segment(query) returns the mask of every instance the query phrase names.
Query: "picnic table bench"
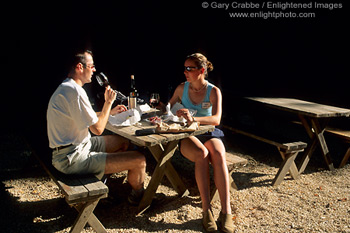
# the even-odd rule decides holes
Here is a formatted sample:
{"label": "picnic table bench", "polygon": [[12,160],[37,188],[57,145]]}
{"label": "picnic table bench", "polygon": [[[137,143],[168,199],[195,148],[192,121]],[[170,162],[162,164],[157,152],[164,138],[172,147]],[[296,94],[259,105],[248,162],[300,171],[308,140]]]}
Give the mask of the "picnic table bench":
{"label": "picnic table bench", "polygon": [[87,222],[97,233],[105,233],[107,232],[103,225],[93,213],[94,210],[100,200],[100,199],[108,197],[108,187],[94,175],[66,175],[62,173],[57,170],[50,164],[42,159],[35,153],[33,153],[40,163],[41,165],[51,178],[57,185],[64,196],[66,201],[68,205],[73,206],[79,213],[74,223],[71,228],[70,233],[77,233],[81,232]]}
{"label": "picnic table bench", "polygon": [[275,186],[279,185],[284,179],[288,171],[294,180],[299,178],[299,173],[296,165],[294,161],[298,154],[298,153],[303,151],[308,145],[304,142],[299,141],[285,142],[281,142],[277,139],[273,139],[261,136],[256,132],[250,132],[246,129],[242,129],[234,128],[230,126],[224,125],[223,127],[228,129],[233,132],[239,134],[267,143],[271,145],[276,146],[283,160],[275,177],[272,182],[272,185]]}
{"label": "picnic table bench", "polygon": [[[350,143],[350,130],[347,130],[330,127],[326,127],[325,131],[326,133],[337,137],[342,139],[343,140],[347,143]],[[339,168],[340,168],[344,167],[350,156],[350,147],[349,147],[346,152],[339,166]]]}

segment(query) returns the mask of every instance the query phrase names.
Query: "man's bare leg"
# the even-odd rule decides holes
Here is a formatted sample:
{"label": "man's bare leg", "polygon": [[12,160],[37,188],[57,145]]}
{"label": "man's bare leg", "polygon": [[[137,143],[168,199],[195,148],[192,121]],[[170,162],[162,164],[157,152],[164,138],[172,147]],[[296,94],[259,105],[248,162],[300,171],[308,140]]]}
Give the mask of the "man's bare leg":
{"label": "man's bare leg", "polygon": [[109,153],[125,151],[127,150],[130,144],[129,140],[125,138],[118,135],[105,135],[107,136],[103,136],[103,137],[105,141],[106,148],[106,152]]}
{"label": "man's bare leg", "polygon": [[134,190],[138,190],[143,188],[144,178],[145,180],[146,160],[144,155],[139,152],[135,151],[127,151],[125,152],[109,153],[106,159],[105,174],[110,174],[119,172],[127,170],[128,172],[128,181],[131,186]]}

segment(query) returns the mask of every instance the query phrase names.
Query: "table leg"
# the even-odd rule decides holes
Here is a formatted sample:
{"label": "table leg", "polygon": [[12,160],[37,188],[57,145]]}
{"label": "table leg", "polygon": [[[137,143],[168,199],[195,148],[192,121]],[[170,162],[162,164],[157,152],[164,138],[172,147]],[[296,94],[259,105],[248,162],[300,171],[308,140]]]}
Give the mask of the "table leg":
{"label": "table leg", "polygon": [[[91,215],[92,214],[100,199],[95,199],[97,200],[89,201],[87,202],[80,207],[77,208],[80,209],[79,214],[77,218],[70,231],[70,233],[77,233],[81,232],[83,228],[90,219]],[[93,225],[96,225],[94,221],[93,220],[95,219],[91,219],[93,223]]]}
{"label": "table leg", "polygon": [[[148,209],[150,205],[158,187],[163,177],[167,167],[170,163],[170,161],[176,149],[176,147],[178,143],[178,141],[171,141],[173,142],[169,142],[165,147],[163,151],[158,149],[156,150],[151,148],[151,153],[155,152],[160,153],[154,156],[158,158],[159,158],[158,161],[157,165],[153,173],[150,181],[146,189],[142,199],[138,207],[138,215],[142,214],[144,211]],[[161,145],[157,145],[158,148]]]}
{"label": "table leg", "polygon": [[318,143],[317,139],[313,139],[311,143],[308,146],[305,151],[301,161],[298,168],[299,174],[303,173],[306,168],[307,164],[309,163],[310,159],[318,144]]}
{"label": "table leg", "polygon": [[[295,180],[299,178],[299,173],[296,165],[294,161],[295,159],[292,161],[291,162],[289,168],[289,172],[293,179],[295,179]],[[279,150],[281,156],[284,161],[288,159],[287,157],[286,159],[286,154],[289,154],[283,151]]]}
{"label": "table leg", "polygon": [[297,152],[292,152],[284,153],[283,157],[285,158],[280,166],[280,167],[273,181],[272,180],[272,185],[275,186],[279,185],[284,179],[284,178],[288,171],[292,171],[291,169],[291,165],[293,164],[296,157],[299,152],[300,151],[295,151]]}
{"label": "table leg", "polygon": [[316,118],[312,118],[311,121],[313,128],[314,128],[316,137],[321,146],[323,156],[326,163],[328,167],[331,171],[335,170],[334,167],[333,163],[331,159],[330,153],[327,146],[324,136],[324,132],[326,123],[325,123],[321,126],[319,122]]}
{"label": "table leg", "polygon": [[304,116],[300,115],[299,116],[303,125],[306,130],[307,133],[311,139],[311,143],[310,143],[305,151],[304,155],[301,162],[299,166],[299,174],[301,174],[305,169],[313,153],[318,145],[320,145],[324,159],[329,169],[330,170],[334,170],[334,168],[326,142],[324,136],[324,131],[329,119],[325,119],[324,121],[320,123],[319,119],[315,118],[313,118],[309,119],[309,123],[308,121]]}
{"label": "table leg", "polygon": [[[88,219],[87,223],[97,232],[102,233],[108,233],[102,224],[94,214],[93,212],[92,212]],[[82,204],[80,205],[76,205],[74,206],[79,213],[83,211],[84,205]]]}
{"label": "table leg", "polygon": [[349,147],[341,162],[339,166],[339,168],[340,168],[344,167],[346,163],[350,157],[350,149]]}
{"label": "table leg", "polygon": [[[171,163],[168,163],[165,172],[165,174],[168,179],[174,188],[180,196],[187,196],[189,193],[188,189],[185,186],[180,177]],[[164,148],[163,150],[162,146],[152,146],[154,147],[150,147],[149,149],[156,160],[158,162],[160,159],[161,153],[162,155]]]}

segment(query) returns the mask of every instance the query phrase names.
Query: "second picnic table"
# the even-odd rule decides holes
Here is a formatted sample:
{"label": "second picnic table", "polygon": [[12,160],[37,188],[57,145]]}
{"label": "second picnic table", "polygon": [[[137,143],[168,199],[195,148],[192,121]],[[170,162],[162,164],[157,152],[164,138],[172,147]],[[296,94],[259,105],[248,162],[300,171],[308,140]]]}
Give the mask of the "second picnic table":
{"label": "second picnic table", "polygon": [[141,129],[155,128],[155,126],[145,121],[140,121],[138,125],[120,127],[114,126],[109,123],[107,124],[106,129],[112,132],[128,139],[135,145],[147,147],[157,162],[157,165],[153,173],[150,181],[146,189],[138,208],[138,214],[143,213],[150,205],[158,187],[164,175],[165,174],[174,188],[181,197],[190,194],[170,161],[178,145],[179,141],[192,135],[198,135],[213,131],[215,127],[211,125],[201,125],[198,130],[191,133],[175,133],[153,134],[142,136],[136,136],[134,131]]}
{"label": "second picnic table", "polygon": [[330,171],[335,169],[325,140],[324,133],[326,127],[328,123],[331,118],[344,117],[350,117],[350,109],[341,108],[307,101],[291,98],[287,98],[247,97],[245,98],[265,105],[269,107],[297,114],[308,135],[311,139],[311,142],[308,146],[303,157],[299,167],[299,174],[304,171],[313,153],[319,144],[321,146],[321,150],[325,161]]}

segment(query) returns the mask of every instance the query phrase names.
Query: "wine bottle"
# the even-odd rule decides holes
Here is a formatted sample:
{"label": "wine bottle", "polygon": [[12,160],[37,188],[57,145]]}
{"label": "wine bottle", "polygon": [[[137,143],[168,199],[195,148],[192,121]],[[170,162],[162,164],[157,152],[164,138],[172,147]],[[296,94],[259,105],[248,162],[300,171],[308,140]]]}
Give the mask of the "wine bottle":
{"label": "wine bottle", "polygon": [[129,97],[129,101],[128,106],[129,104],[129,109],[131,109],[136,108],[137,98],[138,94],[136,89],[134,75],[131,75],[131,89]]}

